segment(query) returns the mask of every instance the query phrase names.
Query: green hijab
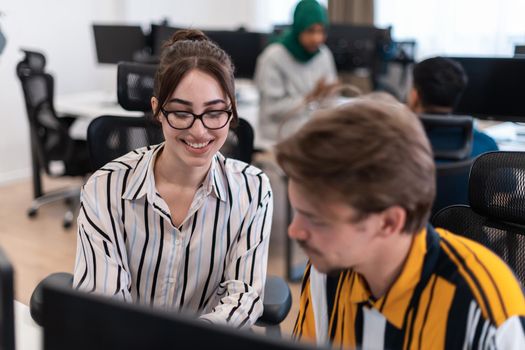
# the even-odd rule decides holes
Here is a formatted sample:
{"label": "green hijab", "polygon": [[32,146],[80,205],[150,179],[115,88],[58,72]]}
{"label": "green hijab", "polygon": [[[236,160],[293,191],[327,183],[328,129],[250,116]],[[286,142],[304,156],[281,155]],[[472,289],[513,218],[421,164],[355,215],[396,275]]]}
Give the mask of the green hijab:
{"label": "green hijab", "polygon": [[328,23],[328,18],[326,9],[315,0],[301,0],[297,5],[294,11],[293,22],[292,28],[285,31],[285,33],[276,41],[281,43],[292,55],[296,59],[301,62],[307,62],[317,54],[319,53],[319,49],[313,53],[306,51],[299,41],[299,35],[313,24],[321,24],[327,27]]}

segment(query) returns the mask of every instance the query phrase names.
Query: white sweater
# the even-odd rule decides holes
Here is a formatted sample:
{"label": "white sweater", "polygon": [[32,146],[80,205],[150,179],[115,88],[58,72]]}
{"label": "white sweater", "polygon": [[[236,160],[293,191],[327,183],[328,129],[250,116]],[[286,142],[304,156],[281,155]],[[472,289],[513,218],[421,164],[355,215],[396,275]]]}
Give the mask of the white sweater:
{"label": "white sweater", "polygon": [[[326,46],[321,46],[319,53],[307,62],[298,62],[281,43],[275,43],[270,45],[262,52],[257,61],[255,76],[255,83],[259,91],[260,96],[259,129],[255,131],[261,133],[265,139],[278,140],[278,132],[281,121],[300,107],[304,101],[304,97],[313,90],[319,80],[324,79],[326,83],[336,82],[337,76],[334,59],[332,54]],[[286,123],[284,131],[288,134],[294,131],[308,119],[308,113],[300,113],[294,117],[292,121]]]}

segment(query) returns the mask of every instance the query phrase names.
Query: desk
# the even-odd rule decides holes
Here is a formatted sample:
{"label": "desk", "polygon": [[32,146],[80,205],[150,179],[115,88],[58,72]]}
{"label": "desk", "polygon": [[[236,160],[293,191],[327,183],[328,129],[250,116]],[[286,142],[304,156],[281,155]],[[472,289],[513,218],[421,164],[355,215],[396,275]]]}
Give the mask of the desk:
{"label": "desk", "polygon": [[69,114],[79,116],[70,129],[70,136],[75,139],[79,139],[83,140],[87,139],[87,129],[91,121],[97,117],[104,115],[127,116],[142,116],[143,112],[133,112],[124,110],[117,102],[116,96],[112,97],[109,93],[102,91],[90,91],[86,92],[62,95],[58,95],[55,100],[55,109],[62,114]]}
{"label": "desk", "polygon": [[477,121],[480,130],[484,132],[495,140],[502,151],[525,151],[525,125],[509,122],[480,121]]}
{"label": "desk", "polygon": [[29,307],[17,301],[14,301],[15,327],[15,342],[17,350],[39,350],[43,348],[43,329],[34,322],[30,315]]}

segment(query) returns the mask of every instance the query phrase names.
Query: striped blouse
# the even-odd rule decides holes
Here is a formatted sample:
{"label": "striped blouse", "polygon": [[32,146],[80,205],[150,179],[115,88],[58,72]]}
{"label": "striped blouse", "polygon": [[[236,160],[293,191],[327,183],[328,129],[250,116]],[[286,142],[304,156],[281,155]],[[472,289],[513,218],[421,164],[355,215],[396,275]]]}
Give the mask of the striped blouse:
{"label": "striped blouse", "polygon": [[359,347],[368,349],[525,349],[525,301],[519,284],[510,269],[494,254],[479,244],[441,229],[435,230],[431,228],[416,235],[410,252],[400,275],[385,295],[378,299],[374,299],[362,277],[351,270],[342,271],[336,276],[329,276],[320,273],[310,266],[306,269],[300,300],[300,310],[294,330],[294,338],[307,339],[323,344],[330,343],[335,347]]}
{"label": "striped blouse", "polygon": [[262,302],[266,273],[269,238],[273,206],[272,192],[267,176],[255,167],[233,159],[226,159],[219,153],[213,158],[209,172],[194,197],[187,216],[179,227],[173,226],[168,206],[156,190],[153,168],[156,156],[162,148],[162,144],[136,150],[105,165],[93,175],[83,187],[78,225],[77,252],[74,273],[74,286],[82,290],[109,295],[128,301],[198,314],[201,318],[214,323],[225,323],[238,327],[250,327],[263,312]]}

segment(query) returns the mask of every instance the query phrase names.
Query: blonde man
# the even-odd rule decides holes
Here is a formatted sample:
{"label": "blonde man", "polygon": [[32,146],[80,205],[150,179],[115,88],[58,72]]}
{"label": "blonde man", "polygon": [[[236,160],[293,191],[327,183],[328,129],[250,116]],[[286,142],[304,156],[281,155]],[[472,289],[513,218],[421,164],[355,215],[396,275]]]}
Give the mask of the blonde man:
{"label": "blonde man", "polygon": [[289,177],[289,197],[296,214],[289,228],[289,236],[298,241],[310,259],[303,281],[299,312],[293,335],[299,339],[310,339],[320,344],[330,343],[337,347],[358,346],[368,349],[436,349],[477,348],[524,349],[525,301],[519,285],[510,269],[494,254],[479,244],[441,229],[435,229],[427,223],[435,192],[434,164],[430,145],[416,115],[403,105],[386,99],[361,98],[345,106],[320,113],[296,134],[277,146],[277,160]]}

